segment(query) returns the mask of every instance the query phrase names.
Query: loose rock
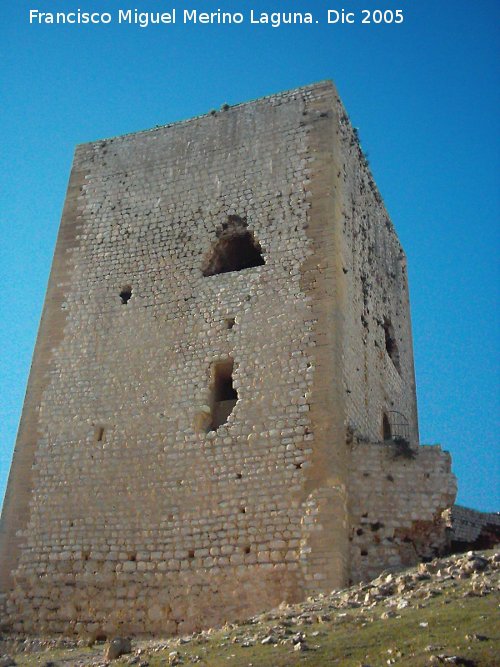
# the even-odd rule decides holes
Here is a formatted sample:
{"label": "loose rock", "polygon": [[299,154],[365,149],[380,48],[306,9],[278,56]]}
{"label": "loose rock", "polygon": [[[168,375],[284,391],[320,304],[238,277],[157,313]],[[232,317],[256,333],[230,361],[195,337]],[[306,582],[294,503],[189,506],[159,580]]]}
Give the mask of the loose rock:
{"label": "loose rock", "polygon": [[131,642],[128,638],[117,637],[112,639],[106,649],[105,656],[107,660],[114,660],[122,655],[130,653],[132,649]]}

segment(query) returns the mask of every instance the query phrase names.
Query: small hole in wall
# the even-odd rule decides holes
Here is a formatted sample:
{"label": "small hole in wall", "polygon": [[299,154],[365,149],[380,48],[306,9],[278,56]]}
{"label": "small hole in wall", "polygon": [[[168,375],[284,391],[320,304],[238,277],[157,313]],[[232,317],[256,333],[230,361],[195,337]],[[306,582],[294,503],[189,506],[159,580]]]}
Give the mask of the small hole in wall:
{"label": "small hole in wall", "polygon": [[234,327],[235,323],[235,318],[227,318],[226,320],[225,318],[225,323],[226,329],[230,330]]}
{"label": "small hole in wall", "polygon": [[246,508],[244,507],[240,507],[240,513],[245,514],[246,512]]}
{"label": "small hole in wall", "polygon": [[371,524],[371,529],[374,533],[375,532],[379,530],[384,526],[384,524],[380,522],[376,522]]}
{"label": "small hole in wall", "polygon": [[369,553],[365,550],[361,550],[361,552],[360,552],[362,557],[366,557],[368,554]]}
{"label": "small hole in wall", "polygon": [[124,286],[121,290],[119,295],[121,300],[122,305],[126,305],[130,299],[132,295],[132,290],[131,286]]}
{"label": "small hole in wall", "polygon": [[189,559],[193,559],[195,555],[194,550],[189,550],[188,553],[188,557]]}
{"label": "small hole in wall", "polygon": [[240,472],[238,473],[236,473],[236,479],[242,479],[242,473]]}
{"label": "small hole in wall", "polygon": [[104,436],[105,430],[103,426],[98,426],[96,427],[95,428],[95,441],[98,442],[103,442],[104,440]]}
{"label": "small hole in wall", "polygon": [[132,562],[135,562],[136,560],[136,554],[131,554],[130,556],[129,554],[128,560]]}
{"label": "small hole in wall", "polygon": [[364,531],[360,528],[356,530],[356,534],[359,536],[363,535]]}
{"label": "small hole in wall", "polygon": [[301,469],[302,467],[302,463],[296,463],[295,466],[296,469]]}
{"label": "small hole in wall", "polygon": [[364,474],[363,472],[363,477],[369,477],[370,475],[370,473],[365,472]]}
{"label": "small hole in wall", "polygon": [[386,477],[387,480],[391,482],[394,482],[394,477],[390,474],[389,473]]}
{"label": "small hole in wall", "polygon": [[89,559],[90,553],[88,552],[83,552],[82,556],[84,561],[88,561]]}
{"label": "small hole in wall", "polygon": [[251,548],[248,544],[246,547],[245,545],[244,552],[245,554],[249,554],[251,550]]}

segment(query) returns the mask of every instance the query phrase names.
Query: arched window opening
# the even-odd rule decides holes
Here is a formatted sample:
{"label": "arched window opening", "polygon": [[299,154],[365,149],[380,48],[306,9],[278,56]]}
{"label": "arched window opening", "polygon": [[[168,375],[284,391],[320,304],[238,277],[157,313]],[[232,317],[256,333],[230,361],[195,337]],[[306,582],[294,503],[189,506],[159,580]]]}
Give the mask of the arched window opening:
{"label": "arched window opening", "polygon": [[233,373],[234,363],[232,359],[227,360],[214,363],[212,367],[212,381],[211,388],[212,392],[211,409],[212,420],[208,431],[216,431],[222,424],[226,423],[229,416],[232,412],[238,399],[238,395],[236,390],[233,386]]}
{"label": "arched window opening", "polygon": [[222,225],[222,229],[217,234],[218,240],[203,264],[202,269],[203,276],[207,277],[223,273],[238,271],[253,267],[265,265],[260,245],[255,239],[253,233],[247,229],[247,222],[238,216],[229,216],[227,222]]}
{"label": "arched window opening", "polygon": [[384,441],[393,439],[392,438],[392,431],[390,422],[387,414],[385,412],[383,415],[382,427],[383,435],[383,439]]}
{"label": "arched window opening", "polygon": [[385,345],[387,353],[389,356],[398,372],[401,373],[399,350],[398,349],[397,342],[395,334],[394,329],[391,322],[388,318],[384,318]]}
{"label": "arched window opening", "polygon": [[410,425],[406,416],[400,412],[392,410],[388,410],[383,413],[382,426],[382,430],[383,440],[402,441],[409,443],[410,441]]}

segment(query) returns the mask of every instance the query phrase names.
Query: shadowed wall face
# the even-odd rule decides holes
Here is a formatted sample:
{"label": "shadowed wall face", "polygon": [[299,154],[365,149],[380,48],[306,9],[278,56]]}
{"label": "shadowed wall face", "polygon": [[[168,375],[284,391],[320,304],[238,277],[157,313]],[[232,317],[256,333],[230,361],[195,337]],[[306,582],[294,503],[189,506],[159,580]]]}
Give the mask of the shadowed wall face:
{"label": "shadowed wall face", "polygon": [[[169,634],[214,625],[317,592],[345,585],[348,579],[368,572],[350,536],[370,501],[371,513],[391,512],[379,481],[393,465],[382,446],[384,413],[405,415],[410,450],[419,447],[404,256],[332,85],[324,82],[167,127],[77,147],[2,520],[2,550],[9,560],[2,587],[9,592],[7,611],[17,631],[28,632]],[[360,447],[368,447],[378,479],[368,500],[356,456]],[[432,501],[422,509],[418,489],[413,490],[419,511],[432,518],[447,504],[445,496],[432,486]],[[407,475],[399,476],[395,494],[406,493]],[[380,569],[388,553],[373,543]],[[398,515],[391,527],[393,534],[409,517]],[[397,541],[390,557],[403,559]],[[442,486],[448,472],[432,480]]]}

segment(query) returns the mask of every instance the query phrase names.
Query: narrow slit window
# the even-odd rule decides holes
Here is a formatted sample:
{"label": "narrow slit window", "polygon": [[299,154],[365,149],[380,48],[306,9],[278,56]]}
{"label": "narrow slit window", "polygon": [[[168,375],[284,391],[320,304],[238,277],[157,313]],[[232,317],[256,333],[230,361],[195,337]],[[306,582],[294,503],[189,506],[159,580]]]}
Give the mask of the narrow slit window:
{"label": "narrow slit window", "polygon": [[215,363],[212,367],[212,387],[211,414],[212,418],[209,430],[214,431],[218,429],[222,424],[226,423],[229,416],[233,410],[238,399],[238,395],[236,390],[233,385],[233,371],[234,363],[232,359]]}
{"label": "narrow slit window", "polygon": [[385,345],[387,353],[392,361],[398,373],[401,373],[400,360],[399,350],[397,344],[396,336],[390,319],[384,318]]}
{"label": "narrow slit window", "polygon": [[392,430],[390,422],[387,414],[385,412],[383,415],[382,427],[383,435],[383,439],[384,441],[393,439],[392,438]]}

